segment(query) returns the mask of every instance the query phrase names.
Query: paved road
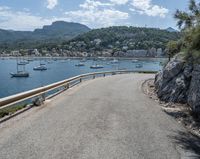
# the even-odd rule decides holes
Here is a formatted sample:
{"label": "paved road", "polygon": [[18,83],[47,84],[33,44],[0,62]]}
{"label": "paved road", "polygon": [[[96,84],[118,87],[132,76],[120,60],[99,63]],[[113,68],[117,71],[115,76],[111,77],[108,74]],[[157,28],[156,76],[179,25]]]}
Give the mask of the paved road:
{"label": "paved road", "polygon": [[192,145],[198,141],[188,135],[184,128],[173,119],[162,111],[158,104],[144,95],[141,90],[141,82],[154,75],[132,74],[129,75],[119,75],[88,81],[81,84],[48,101],[44,106],[38,108],[34,108],[0,125],[0,158],[3,159],[162,159],[191,158],[199,158],[199,150],[195,148],[193,150]]}

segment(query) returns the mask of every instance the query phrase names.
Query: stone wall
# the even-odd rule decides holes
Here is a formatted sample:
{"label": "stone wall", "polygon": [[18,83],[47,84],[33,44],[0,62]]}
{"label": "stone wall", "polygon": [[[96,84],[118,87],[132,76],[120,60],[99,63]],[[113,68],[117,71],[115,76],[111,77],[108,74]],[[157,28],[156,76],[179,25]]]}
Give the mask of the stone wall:
{"label": "stone wall", "polygon": [[193,64],[190,62],[186,62],[182,59],[176,57],[168,63],[163,69],[163,70],[156,75],[155,80],[155,84],[156,92],[161,101],[170,102],[186,103],[191,107],[194,112],[200,113],[200,64]]}

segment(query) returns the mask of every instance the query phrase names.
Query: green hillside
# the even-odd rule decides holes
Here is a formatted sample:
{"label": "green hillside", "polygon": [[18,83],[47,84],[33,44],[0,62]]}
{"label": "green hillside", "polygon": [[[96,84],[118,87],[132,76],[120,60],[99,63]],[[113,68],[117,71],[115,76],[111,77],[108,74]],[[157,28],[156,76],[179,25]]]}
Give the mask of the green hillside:
{"label": "green hillside", "polygon": [[62,47],[69,50],[78,51],[87,51],[89,50],[100,51],[108,49],[118,50],[119,51],[126,50],[141,49],[160,48],[165,49],[166,47],[167,42],[171,40],[176,40],[180,37],[180,33],[178,32],[170,32],[166,30],[157,29],[153,28],[145,28],[133,27],[119,26],[116,26],[112,27],[99,29],[95,29],[78,36],[71,40],[63,43]]}

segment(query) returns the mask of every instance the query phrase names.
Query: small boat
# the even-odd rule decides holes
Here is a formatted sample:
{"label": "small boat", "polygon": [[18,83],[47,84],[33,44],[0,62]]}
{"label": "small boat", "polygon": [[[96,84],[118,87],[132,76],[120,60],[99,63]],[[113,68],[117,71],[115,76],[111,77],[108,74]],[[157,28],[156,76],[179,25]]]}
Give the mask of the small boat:
{"label": "small boat", "polygon": [[118,60],[115,59],[109,63],[113,64],[118,64],[120,62]]}
{"label": "small boat", "polygon": [[25,65],[30,63],[27,61],[21,61],[16,64],[21,65]]}
{"label": "small boat", "polygon": [[74,65],[78,67],[85,66],[85,64],[83,63],[77,63],[79,64]]}
{"label": "small boat", "polygon": [[90,66],[91,69],[100,69],[105,67],[102,65],[96,65],[98,64]]}
{"label": "small boat", "polygon": [[10,73],[12,77],[29,77],[29,73],[28,72],[20,71],[16,72],[18,73]]}
{"label": "small boat", "polygon": [[29,62],[35,61],[34,60],[30,58],[26,60],[28,61]]}
{"label": "small boat", "polygon": [[136,64],[136,68],[142,68],[143,66],[143,65],[139,63],[140,64]]}
{"label": "small boat", "polygon": [[81,62],[86,62],[88,60],[85,58],[81,60],[79,61]]}
{"label": "small boat", "polygon": [[132,60],[133,63],[138,62],[138,61],[139,60],[136,59]]}
{"label": "small boat", "polygon": [[52,61],[48,60],[47,63],[49,64],[54,63]]}
{"label": "small boat", "polygon": [[42,71],[47,70],[47,67],[44,65],[41,65],[34,67],[33,70],[38,71]]}

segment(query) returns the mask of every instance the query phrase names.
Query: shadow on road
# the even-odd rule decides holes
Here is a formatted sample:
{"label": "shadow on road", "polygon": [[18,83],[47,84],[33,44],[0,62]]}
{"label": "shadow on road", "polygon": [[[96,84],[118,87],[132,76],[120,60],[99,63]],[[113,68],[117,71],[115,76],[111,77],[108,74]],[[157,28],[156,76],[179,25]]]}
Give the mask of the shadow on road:
{"label": "shadow on road", "polygon": [[200,139],[194,136],[189,133],[184,132],[180,131],[176,132],[175,131],[175,135],[171,136],[170,137],[174,143],[181,147],[183,150],[188,151],[189,151],[195,154],[196,155],[188,156],[191,158],[195,159],[199,159],[200,157]]}

